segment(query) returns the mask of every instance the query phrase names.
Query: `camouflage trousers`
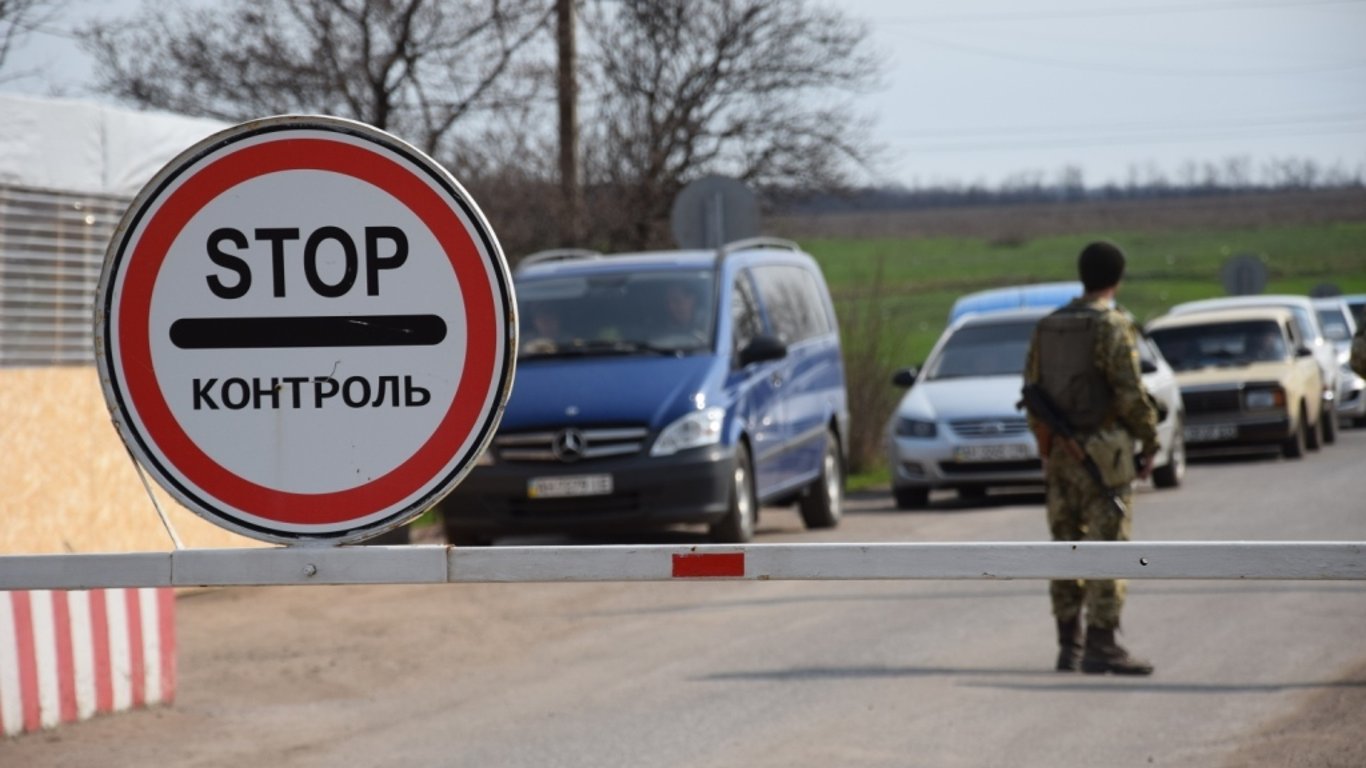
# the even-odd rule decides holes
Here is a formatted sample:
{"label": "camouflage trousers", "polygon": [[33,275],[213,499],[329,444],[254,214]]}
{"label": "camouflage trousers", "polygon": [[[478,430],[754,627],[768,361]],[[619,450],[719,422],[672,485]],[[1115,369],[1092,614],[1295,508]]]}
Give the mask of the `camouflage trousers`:
{"label": "camouflage trousers", "polygon": [[[1129,541],[1131,533],[1131,515],[1118,516],[1096,482],[1086,472],[1083,465],[1055,450],[1048,463],[1046,501],[1048,522],[1053,541]],[[1086,624],[1103,630],[1118,627],[1126,592],[1126,582],[1122,580],[1054,580],[1049,583],[1053,614],[1059,620],[1078,618],[1084,607]],[[1132,510],[1132,487],[1127,485],[1118,495],[1126,509]]]}

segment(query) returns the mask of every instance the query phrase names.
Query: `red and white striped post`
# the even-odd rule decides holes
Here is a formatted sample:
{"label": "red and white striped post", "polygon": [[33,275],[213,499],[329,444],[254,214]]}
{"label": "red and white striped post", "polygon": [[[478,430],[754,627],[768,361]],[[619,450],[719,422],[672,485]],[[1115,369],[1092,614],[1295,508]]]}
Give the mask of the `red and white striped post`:
{"label": "red and white striped post", "polygon": [[0,733],[11,735],[90,718],[100,714],[172,702],[175,693],[176,677],[174,589],[145,587],[124,589],[0,591]]}

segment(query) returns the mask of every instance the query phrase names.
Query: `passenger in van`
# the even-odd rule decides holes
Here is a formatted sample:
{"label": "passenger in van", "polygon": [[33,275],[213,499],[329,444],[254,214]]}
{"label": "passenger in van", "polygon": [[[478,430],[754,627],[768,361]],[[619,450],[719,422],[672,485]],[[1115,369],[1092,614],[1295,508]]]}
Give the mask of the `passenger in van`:
{"label": "passenger in van", "polygon": [[552,307],[542,304],[538,304],[530,311],[531,325],[526,339],[522,344],[523,353],[543,354],[554,351],[561,338],[562,331],[559,313]]}
{"label": "passenger in van", "polygon": [[695,288],[685,283],[675,282],[667,286],[664,293],[665,305],[665,324],[660,335],[662,339],[675,343],[682,340],[693,342],[705,342],[704,319],[698,309],[699,300]]}

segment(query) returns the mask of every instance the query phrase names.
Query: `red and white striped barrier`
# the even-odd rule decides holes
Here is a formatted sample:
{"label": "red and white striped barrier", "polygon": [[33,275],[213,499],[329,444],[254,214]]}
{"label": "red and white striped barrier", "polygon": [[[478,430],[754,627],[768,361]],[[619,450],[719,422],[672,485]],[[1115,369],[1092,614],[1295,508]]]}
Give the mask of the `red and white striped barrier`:
{"label": "red and white striped barrier", "polygon": [[173,701],[176,681],[174,613],[174,590],[167,588],[139,588],[131,589],[0,591],[0,734],[12,735],[107,713]]}

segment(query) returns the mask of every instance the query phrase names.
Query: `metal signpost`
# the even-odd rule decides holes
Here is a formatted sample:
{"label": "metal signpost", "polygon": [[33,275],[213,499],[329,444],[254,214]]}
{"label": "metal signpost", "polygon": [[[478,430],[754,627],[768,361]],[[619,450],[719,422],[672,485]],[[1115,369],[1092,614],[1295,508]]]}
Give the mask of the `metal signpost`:
{"label": "metal signpost", "polygon": [[504,257],[481,212],[452,176],[428,157],[392,136],[360,123],[328,117],[288,116],[247,122],[207,138],[172,161],[139,193],[112,239],[96,298],[96,348],[100,377],[114,422],[133,455],[175,499],[213,523],[256,539],[293,544],[346,544],[394,528],[421,513],[463,478],[490,441],[510,391],[516,343],[515,303]]}

